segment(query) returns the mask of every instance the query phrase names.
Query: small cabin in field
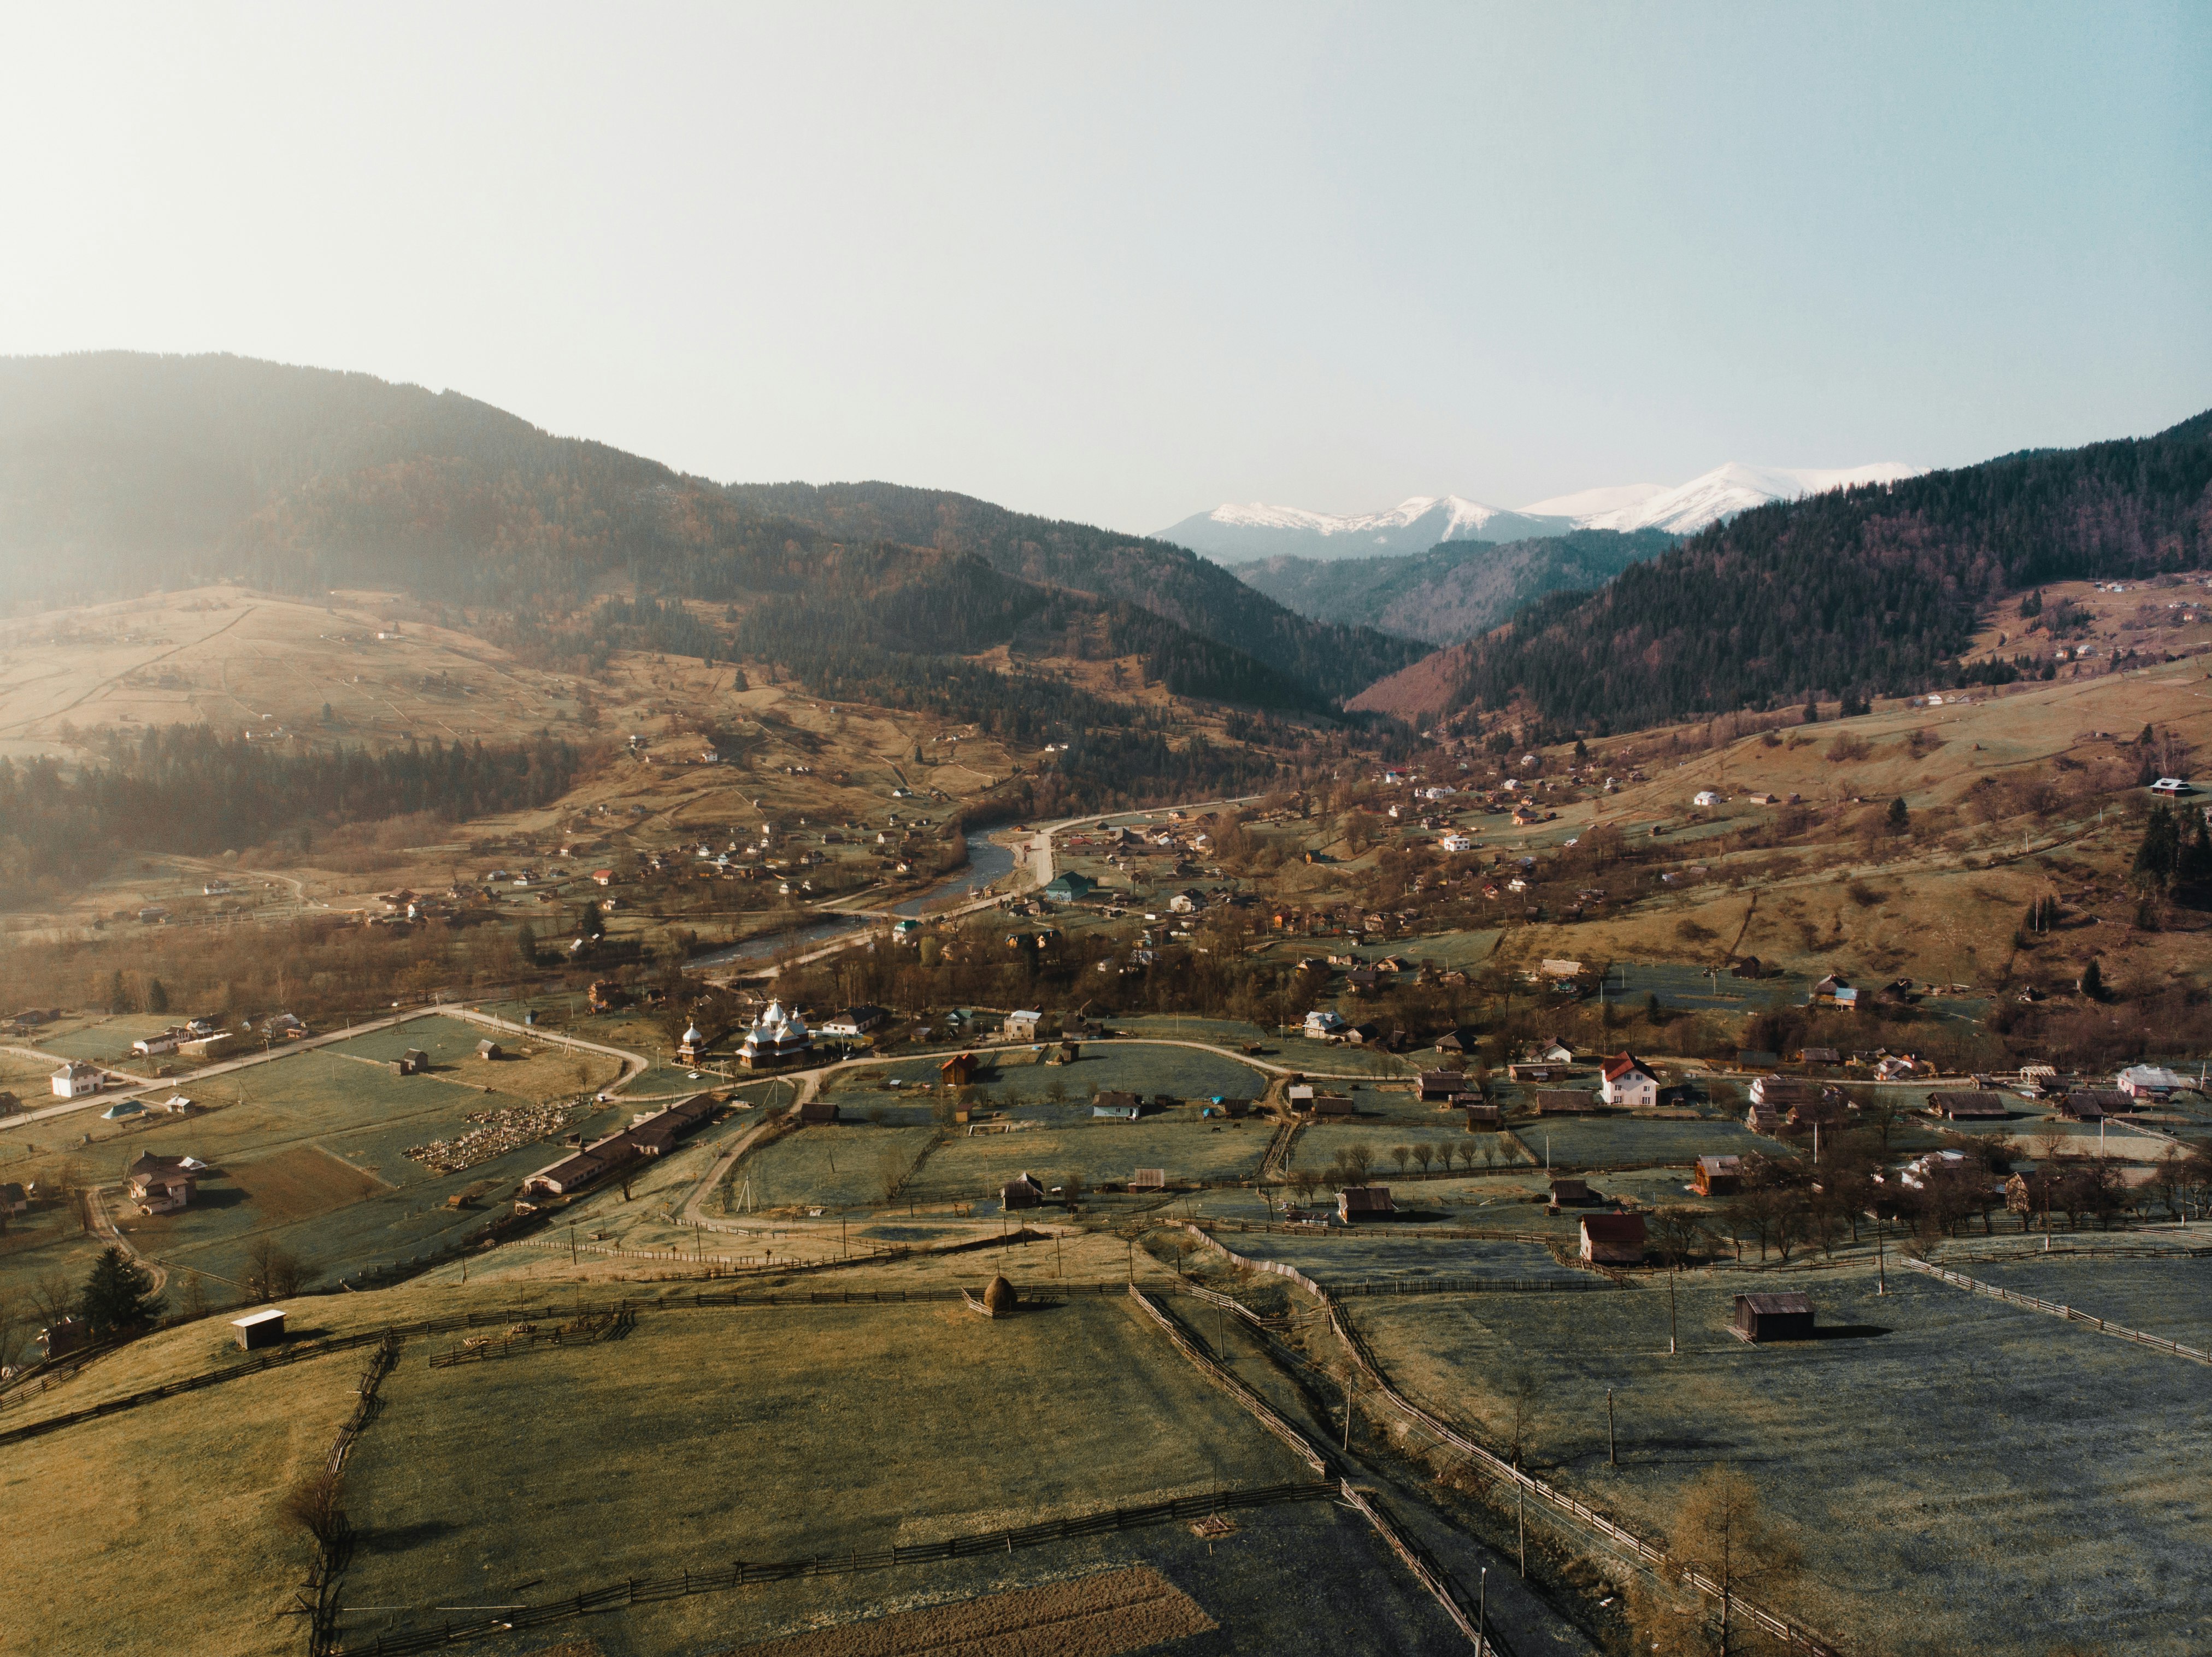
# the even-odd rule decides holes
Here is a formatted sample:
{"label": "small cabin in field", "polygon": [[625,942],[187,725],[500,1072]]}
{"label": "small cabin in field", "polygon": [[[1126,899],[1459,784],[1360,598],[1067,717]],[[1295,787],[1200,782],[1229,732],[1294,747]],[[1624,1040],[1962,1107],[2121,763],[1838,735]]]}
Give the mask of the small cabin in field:
{"label": "small cabin in field", "polygon": [[1462,1073],[1449,1070],[1421,1072],[1419,1085],[1419,1097],[1425,1102],[1448,1101],[1464,1090],[1466,1079]]}
{"label": "small cabin in field", "polygon": [[408,1049],[403,1054],[397,1063],[398,1074],[404,1075],[427,1073],[430,1068],[430,1061],[426,1051],[420,1049]]}
{"label": "small cabin in field", "polygon": [[946,1058],[939,1066],[940,1078],[945,1086],[955,1087],[965,1087],[973,1084],[980,1064],[973,1052],[963,1052]]}
{"label": "small cabin in field", "polygon": [[1741,1189],[1741,1158],[1733,1155],[1701,1155],[1696,1159],[1692,1186],[1698,1194],[1707,1196],[1734,1195]]}
{"label": "small cabin in field", "polygon": [[1131,1121],[1137,1120],[1140,1113],[1140,1101],[1134,1093],[1113,1090],[1100,1090],[1094,1096],[1092,1112],[1093,1118]]}
{"label": "small cabin in field", "polygon": [[1006,1210],[1035,1209],[1042,1204],[1046,1194],[1042,1184],[1025,1171],[1002,1186],[1000,1194],[1001,1208]]}
{"label": "small cabin in field", "polygon": [[817,1100],[802,1106],[799,1112],[799,1119],[805,1125],[835,1124],[838,1120],[839,1108],[834,1102]]}
{"label": "small cabin in field", "polygon": [[1601,1201],[1582,1177],[1562,1177],[1550,1181],[1550,1202],[1554,1206],[1583,1205]]}
{"label": "small cabin in field", "polygon": [[1338,1193],[1339,1219],[1347,1225],[1392,1216],[1395,1212],[1389,1188],[1376,1185],[1346,1187]]}
{"label": "small cabin in field", "polygon": [[1967,1090],[1939,1090],[1929,1093],[1928,1105],[1932,1112],[1953,1120],[1978,1119],[2002,1119],[2010,1114],[2002,1096],[1993,1091]]}
{"label": "small cabin in field", "polygon": [[1773,1294],[1740,1294],[1735,1297],[1732,1331],[1741,1338],[1752,1343],[1815,1338],[1814,1313],[1808,1295],[1800,1292]]}
{"label": "small cabin in field", "polygon": [[1639,1264],[1643,1260],[1647,1238],[1646,1219],[1641,1213],[1588,1215],[1580,1221],[1580,1258],[1595,1264]]}
{"label": "small cabin in field", "polygon": [[284,1337],[286,1313],[283,1309],[270,1307],[258,1310],[231,1321],[231,1325],[237,1332],[237,1343],[241,1349],[250,1350],[264,1349],[282,1345]]}
{"label": "small cabin in field", "polygon": [[479,1041],[477,1047],[477,1055],[481,1061],[494,1062],[504,1059],[507,1056],[501,1045],[495,1040],[486,1039]]}
{"label": "small cabin in field", "polygon": [[1465,1112],[1467,1130],[1471,1132],[1498,1130],[1503,1127],[1501,1109],[1498,1105],[1468,1102],[1462,1106]]}

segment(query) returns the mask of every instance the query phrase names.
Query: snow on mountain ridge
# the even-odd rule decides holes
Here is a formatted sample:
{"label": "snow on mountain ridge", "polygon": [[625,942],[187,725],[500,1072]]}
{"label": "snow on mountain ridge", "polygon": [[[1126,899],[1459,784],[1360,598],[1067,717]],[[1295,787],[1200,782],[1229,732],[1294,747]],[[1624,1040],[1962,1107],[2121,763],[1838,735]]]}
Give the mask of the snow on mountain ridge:
{"label": "snow on mountain ridge", "polygon": [[1455,533],[1466,527],[1480,528],[1498,516],[1502,509],[1454,496],[1410,497],[1388,511],[1360,515],[1334,515],[1261,503],[1224,504],[1206,515],[1212,522],[1237,527],[1297,529],[1328,536],[1402,528],[1443,507],[1445,539],[1457,538]]}
{"label": "snow on mountain ridge", "polygon": [[1651,527],[1686,535],[1742,511],[1778,500],[1795,499],[1852,484],[1895,482],[1916,474],[1921,469],[1891,461],[1848,468],[1797,468],[1757,466],[1738,462],[1728,462],[1675,488],[1656,493],[1632,506],[1595,513],[1578,520],[1578,527],[1626,531]]}

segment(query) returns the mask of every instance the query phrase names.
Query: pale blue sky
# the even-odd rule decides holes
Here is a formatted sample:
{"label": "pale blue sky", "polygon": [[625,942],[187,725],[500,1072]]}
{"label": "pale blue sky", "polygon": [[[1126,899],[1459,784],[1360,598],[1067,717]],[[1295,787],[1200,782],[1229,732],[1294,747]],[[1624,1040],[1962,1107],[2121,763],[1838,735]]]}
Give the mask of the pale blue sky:
{"label": "pale blue sky", "polygon": [[1141,531],[1228,499],[1358,511],[1446,490],[1510,506],[1601,483],[1677,483],[1726,459],[1793,466],[1964,462],[2012,448],[2149,431],[2212,405],[2212,5],[1574,5],[569,6],[24,8],[11,19],[0,130],[9,176],[0,250],[0,351],[226,350],[458,388],[533,419],[723,479],[890,478]]}

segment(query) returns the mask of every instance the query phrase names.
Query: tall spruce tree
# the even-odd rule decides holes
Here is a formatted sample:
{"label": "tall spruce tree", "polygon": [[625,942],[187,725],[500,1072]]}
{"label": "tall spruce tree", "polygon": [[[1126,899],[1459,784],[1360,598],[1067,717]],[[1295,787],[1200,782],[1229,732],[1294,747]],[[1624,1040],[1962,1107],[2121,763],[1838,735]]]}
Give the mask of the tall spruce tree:
{"label": "tall spruce tree", "polygon": [[118,1246],[109,1246],[94,1262],[80,1299],[80,1310],[95,1337],[132,1331],[149,1325],[162,1309],[162,1298],[154,1292],[150,1274],[131,1260]]}

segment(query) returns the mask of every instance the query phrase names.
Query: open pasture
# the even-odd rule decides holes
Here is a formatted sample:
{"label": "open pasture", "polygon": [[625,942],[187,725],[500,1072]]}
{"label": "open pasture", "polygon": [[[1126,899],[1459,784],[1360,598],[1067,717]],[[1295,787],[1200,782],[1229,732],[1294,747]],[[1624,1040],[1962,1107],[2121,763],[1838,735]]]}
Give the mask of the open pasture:
{"label": "open pasture", "polygon": [[1950,1268],[2013,1292],[2070,1307],[2081,1312],[2203,1350],[2212,1351],[2212,1261],[2180,1256],[2165,1259],[2024,1251],[2017,1260],[2001,1262],[1967,1260]]}
{"label": "open pasture", "polygon": [[[191,1155],[212,1167],[191,1206],[177,1214],[143,1217],[108,1200],[135,1248],[165,1263],[210,1274],[210,1292],[219,1300],[235,1296],[249,1247],[265,1235],[320,1274],[338,1274],[426,1252],[483,1223],[482,1207],[447,1207],[447,1197],[487,1179],[497,1196],[559,1154],[557,1142],[537,1142],[466,1169],[441,1175],[404,1151],[466,1130],[468,1113],[523,1106],[532,1100],[458,1084],[435,1075],[400,1077],[390,1067],[315,1049],[216,1077],[191,1091],[208,1108],[186,1118],[155,1115],[109,1129],[107,1136],[82,1145],[52,1134],[52,1124],[30,1124],[0,1136],[0,1147],[36,1142],[39,1151],[1,1162],[13,1179],[52,1179],[68,1166],[86,1183],[115,1186],[137,1154]],[[592,1134],[627,1120],[629,1106],[619,1103],[572,1119],[571,1128]],[[11,1278],[46,1269],[30,1252],[0,1254],[0,1270]],[[45,1241],[73,1260],[83,1251],[59,1235]]]}
{"label": "open pasture", "polygon": [[1048,1187],[1077,1174],[1092,1189],[1108,1182],[1126,1182],[1139,1167],[1162,1167],[1170,1181],[1246,1179],[1256,1173],[1271,1134],[1265,1121],[1216,1124],[1191,1118],[1160,1117],[1130,1123],[1103,1121],[971,1136],[957,1131],[925,1161],[901,1194],[929,1201],[996,1194],[1002,1184],[1024,1171],[1032,1173]]}
{"label": "open pasture", "polygon": [[152,1062],[178,1063],[173,1055],[161,1056],[160,1061],[150,1061],[132,1053],[131,1045],[134,1040],[159,1034],[179,1021],[169,1015],[118,1014],[49,1033],[37,1033],[36,1047],[63,1058],[120,1065],[146,1073],[144,1066]]}
{"label": "open pasture", "polygon": [[1735,1121],[1642,1119],[1623,1117],[1542,1118],[1513,1124],[1514,1131],[1541,1162],[1548,1150],[1552,1166],[1560,1168],[1601,1167],[1632,1163],[1654,1163],[1686,1167],[1699,1155],[1789,1154],[1790,1142],[1757,1136]]}
{"label": "open pasture", "polygon": [[[430,1057],[433,1078],[496,1089],[500,1093],[535,1100],[596,1090],[619,1076],[623,1067],[619,1060],[526,1034],[503,1031],[441,1016],[430,1016],[335,1044],[328,1051],[356,1059],[394,1066],[403,1051],[418,1047]],[[477,1045],[487,1039],[498,1043],[506,1057],[495,1061],[477,1057]]]}
{"label": "open pasture", "polygon": [[[291,1657],[302,1645],[298,1619],[270,1614],[304,1578],[314,1550],[306,1533],[281,1515],[278,1502],[295,1481],[323,1461],[351,1407],[366,1355],[354,1352],[317,1359],[228,1386],[181,1395],[99,1423],[10,1446],[0,1460],[0,1506],[18,1517],[10,1540],[8,1585],[0,1587],[0,1653],[10,1657],[95,1650],[124,1657],[164,1657],[185,1646],[220,1657]],[[190,1631],[148,1608],[178,1602],[180,1584],[189,1584]],[[101,1364],[54,1396],[76,1408]],[[196,1347],[214,1345],[216,1331],[203,1324],[177,1333]],[[34,1590],[33,1584],[72,1583],[68,1592]],[[9,1424],[43,1412],[28,1404]],[[235,1387],[253,1388],[250,1407]]]}
{"label": "open pasture", "polygon": [[804,1127],[741,1159],[727,1178],[732,1196],[749,1183],[750,1201],[762,1209],[805,1204],[844,1209],[887,1201],[938,1136],[935,1128],[879,1126],[842,1123]]}
{"label": "open pasture", "polygon": [[[433,1370],[417,1349],[386,1384],[386,1413],[363,1438],[351,1468],[349,1509],[361,1534],[346,1597],[368,1605],[471,1604],[487,1589],[542,1601],[571,1587],[696,1567],[907,1544],[1202,1492],[1218,1485],[1261,1485],[1310,1476],[1305,1467],[1198,1374],[1119,1296],[1078,1300],[993,1322],[953,1305],[647,1313],[628,1339]],[[748,1629],[757,1595],[698,1602],[688,1615],[716,1617],[733,1636]],[[592,1468],[549,1482],[544,1463],[550,1447],[601,1444]],[[624,1429],[612,1441],[594,1429],[618,1417]]]}
{"label": "open pasture", "polygon": [[[1686,1482],[1717,1463],[1742,1471],[1806,1550],[1808,1571],[1792,1589],[1769,1596],[1852,1650],[1881,1654],[2001,1648],[2045,1652],[2058,1642],[2179,1655],[2204,1648],[2212,1520],[2194,1485],[2212,1441],[2204,1412],[2175,1405],[2203,1389],[2203,1369],[2060,1321],[1893,1270],[1888,1298],[1875,1297],[1871,1273],[1857,1270],[1776,1276],[1730,1273],[1686,1276],[1679,1291],[1680,1355],[1668,1356],[1668,1296],[1652,1288],[1589,1295],[1563,1318],[1547,1297],[1466,1295],[1356,1301],[1351,1313],[1406,1392],[1498,1441],[1506,1437],[1509,1389],[1525,1374],[1539,1389],[1534,1468],[1645,1535],[1663,1537]],[[1735,1293],[1786,1288],[1807,1289],[1830,1338],[1751,1347],[1727,1332]],[[1606,1392],[1614,1390],[1621,1465],[1607,1466]]]}
{"label": "open pasture", "polygon": [[1400,1277],[1409,1279],[1466,1277],[1559,1283],[1573,1289],[1587,1289],[1604,1282],[1592,1274],[1562,1264],[1541,1244],[1491,1240],[1425,1238],[1417,1231],[1378,1224],[1370,1228],[1324,1236],[1289,1234],[1223,1232],[1219,1241],[1236,1253],[1257,1260],[1275,1261],[1291,1265],[1325,1286]]}

